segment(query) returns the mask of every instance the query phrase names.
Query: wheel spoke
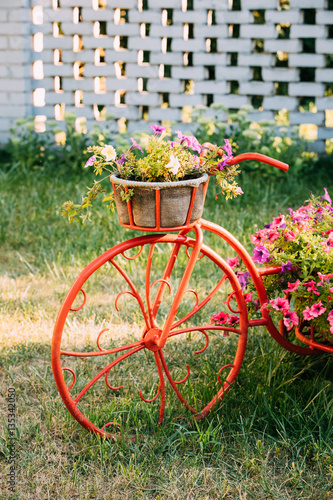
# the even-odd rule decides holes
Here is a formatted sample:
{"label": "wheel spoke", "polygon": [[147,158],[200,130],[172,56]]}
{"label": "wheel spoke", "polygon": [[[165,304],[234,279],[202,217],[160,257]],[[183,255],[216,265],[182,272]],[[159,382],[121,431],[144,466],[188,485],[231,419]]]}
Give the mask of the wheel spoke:
{"label": "wheel spoke", "polygon": [[150,323],[142,300],[136,288],[131,280],[127,274],[117,262],[112,258],[110,261],[113,265],[119,272],[127,282],[129,285],[132,291],[133,296],[135,297],[138,302],[146,324],[146,326],[149,330],[150,326]]}
{"label": "wheel spoke", "polygon": [[[196,413],[196,410],[189,405],[185,400],[181,394],[176,386],[177,382],[173,380],[169,370],[166,363],[162,350],[159,351],[159,355],[162,363],[163,369],[168,379],[170,384],[175,392],[178,398],[184,406],[188,409],[193,413]],[[185,381],[188,377],[188,375],[182,380]]]}
{"label": "wheel spoke", "polygon": [[112,368],[125,359],[135,353],[143,349],[144,347],[145,346],[141,346],[135,348],[119,357],[98,373],[81,391],[75,399],[73,403],[77,404],[85,393],[105,374],[109,372]]}
{"label": "wheel spoke", "polygon": [[202,302],[199,303],[198,304],[196,300],[196,304],[191,311],[179,320],[175,322],[172,326],[171,330],[172,330],[191,318],[191,317],[199,311],[212,299],[219,290],[224,282],[225,282],[227,278],[226,274],[224,274],[222,278],[217,285],[216,285]]}
{"label": "wheel spoke", "polygon": [[209,325],[198,326],[194,326],[177,330],[170,333],[169,337],[171,337],[185,333],[196,331],[202,332],[205,330],[211,330],[224,331],[230,333],[235,333],[239,335],[241,335],[243,332],[239,329],[234,328],[230,327],[226,327],[223,325],[219,325],[207,324]]}
{"label": "wheel spoke", "polygon": [[123,346],[107,350],[94,351],[90,352],[84,352],[66,351],[62,350],[60,351],[60,355],[72,356],[75,357],[89,357],[102,356],[116,353],[121,352],[125,350],[132,349],[136,347],[144,347],[144,342],[145,341],[142,340]]}
{"label": "wheel spoke", "polygon": [[145,287],[146,299],[148,311],[150,328],[152,328],[156,327],[154,314],[153,313],[151,302],[151,292],[150,281],[151,267],[153,254],[155,246],[155,244],[151,244],[150,247],[148,256],[147,261],[146,271],[145,282]]}

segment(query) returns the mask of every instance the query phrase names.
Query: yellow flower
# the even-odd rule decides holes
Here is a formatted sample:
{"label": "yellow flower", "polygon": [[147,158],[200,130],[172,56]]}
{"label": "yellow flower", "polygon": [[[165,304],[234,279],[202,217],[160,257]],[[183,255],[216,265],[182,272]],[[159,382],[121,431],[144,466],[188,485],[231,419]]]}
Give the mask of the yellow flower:
{"label": "yellow flower", "polygon": [[117,155],[117,154],[113,146],[111,145],[107,145],[101,150],[101,154],[105,157],[106,161],[114,161]]}

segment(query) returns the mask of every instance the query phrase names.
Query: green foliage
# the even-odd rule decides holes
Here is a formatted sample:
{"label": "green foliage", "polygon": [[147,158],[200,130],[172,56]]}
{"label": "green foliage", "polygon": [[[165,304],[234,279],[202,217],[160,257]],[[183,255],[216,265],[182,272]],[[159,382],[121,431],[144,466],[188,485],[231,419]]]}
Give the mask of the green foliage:
{"label": "green foliage", "polygon": [[[301,175],[314,173],[318,160],[317,154],[310,151],[311,143],[302,138],[298,137],[298,127],[292,128],[289,134],[287,127],[280,127],[273,121],[264,121],[257,123],[250,122],[249,113],[251,107],[247,106],[243,107],[237,112],[231,114],[223,105],[213,104],[209,109],[202,106],[195,108],[192,115],[193,122],[196,124],[195,133],[200,143],[208,141],[219,145],[225,136],[230,139],[234,153],[254,152],[263,154],[277,159],[290,165],[289,175]],[[284,176],[283,172],[273,169],[268,169],[266,165],[256,162],[247,162],[242,165],[242,170],[255,172],[265,177],[276,176]],[[333,167],[331,159],[330,166]]]}
{"label": "green foliage", "polygon": [[[92,130],[87,134],[77,131],[75,127],[76,116],[72,113],[66,113],[64,122],[46,121],[44,132],[36,132],[34,120],[33,116],[17,120],[14,127],[10,128],[10,137],[8,143],[5,147],[5,151],[7,155],[7,165],[19,171],[40,169],[54,172],[54,170],[61,171],[74,172],[82,170],[82,165],[84,161],[84,152],[92,141],[98,144],[108,140],[116,134],[111,132],[112,122],[110,117],[103,129],[98,125],[95,125]],[[60,128],[61,123],[64,127]]]}
{"label": "green foliage", "polygon": [[[311,151],[311,143],[302,138],[298,138],[298,128],[294,126],[288,134],[287,128],[279,126],[274,122],[263,121],[258,123],[252,123],[249,117],[249,111],[252,107],[243,107],[237,112],[228,112],[224,106],[217,104],[212,104],[209,108],[202,106],[195,108],[192,114],[192,120],[195,125],[195,135],[200,143],[209,142],[216,144],[222,144],[225,137],[229,138],[235,154],[247,152],[257,152],[270,156],[287,163],[291,166],[289,175],[317,175],[319,169],[327,172],[332,169],[333,159],[328,156],[320,157],[315,153]],[[66,112],[64,122],[58,122],[46,121],[46,132],[35,132],[34,117],[17,120],[14,127],[10,129],[10,138],[3,157],[2,170],[5,165],[20,169],[44,169],[53,171],[56,165],[57,170],[63,169],[68,172],[80,171],[85,161],[84,152],[90,144],[101,145],[111,143],[124,150],[128,147],[129,134],[125,133],[117,134],[115,121],[112,116],[108,116],[103,126],[95,125],[91,131],[86,134],[75,129],[75,114]],[[242,170],[255,172],[266,177],[271,176],[284,176],[281,171],[270,169],[257,162],[247,162],[242,165]],[[139,143],[143,139],[144,134],[137,132],[132,135]],[[59,129],[59,124],[65,126]]]}

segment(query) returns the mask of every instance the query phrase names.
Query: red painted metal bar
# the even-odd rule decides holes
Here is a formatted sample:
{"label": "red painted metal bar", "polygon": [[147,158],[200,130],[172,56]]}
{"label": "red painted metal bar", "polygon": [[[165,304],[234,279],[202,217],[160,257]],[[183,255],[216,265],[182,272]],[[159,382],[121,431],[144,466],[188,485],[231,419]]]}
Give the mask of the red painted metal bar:
{"label": "red painted metal bar", "polygon": [[234,157],[231,159],[227,160],[227,164],[230,165],[234,165],[243,161],[248,160],[258,161],[269,165],[277,168],[284,171],[288,171],[289,167],[289,165],[285,163],[269,157],[265,155],[257,153],[244,153]]}
{"label": "red painted metal bar", "polygon": [[169,370],[166,363],[162,349],[161,351],[160,349],[159,354],[162,364],[164,371],[167,377],[169,382],[176,394],[179,399],[184,406],[193,413],[196,413],[196,410],[189,405],[185,400],[176,386],[176,382],[173,380]]}
{"label": "red painted metal bar", "polygon": [[266,266],[268,267],[258,268],[258,273],[262,276],[272,275],[280,273],[281,269],[281,266]]}
{"label": "red painted metal bar", "polygon": [[[123,277],[129,285],[134,295],[138,302],[144,318],[146,325],[147,329],[151,327],[149,320],[149,319],[145,310],[143,302],[138,292],[138,291],[132,281],[127,274],[122,268],[114,259],[115,258],[110,258],[110,262],[118,271]],[[138,257],[141,253],[141,249],[140,252],[134,257]],[[132,260],[130,257],[128,260]],[[117,299],[119,296],[118,294]]]}
{"label": "red painted metal bar", "polygon": [[156,230],[159,231],[161,227],[161,206],[160,191],[158,188],[155,193],[156,207]]}
{"label": "red painted metal bar", "polygon": [[185,226],[189,224],[191,219],[193,208],[195,200],[196,195],[198,188],[194,187],[192,188],[191,199],[190,204],[187,216],[185,224]]}
{"label": "red painted metal bar", "polygon": [[175,296],[173,303],[167,318],[164,324],[163,329],[160,336],[156,342],[159,348],[165,347],[164,346],[175,318],[183,296],[194,267],[196,261],[203,243],[203,235],[199,224],[196,224],[194,227],[196,235],[196,241],[192,250],[191,256],[185,270],[178,289]]}
{"label": "red painted metal bar", "polygon": [[313,331],[311,331],[311,337],[310,339],[303,335],[299,328],[300,327],[296,327],[295,332],[297,338],[307,345],[308,345],[310,349],[315,349],[318,354],[318,350],[326,352],[333,354],[333,346],[331,345],[326,345],[322,343],[316,342],[313,338]]}
{"label": "red painted metal bar", "polygon": [[[243,161],[247,160],[258,161],[275,167],[284,171],[286,171],[289,169],[289,165],[285,163],[262,154],[258,153],[252,153],[243,153],[232,158],[226,161],[228,165],[234,165]],[[203,157],[206,153],[207,149],[215,150],[216,146],[206,141],[202,146],[202,150],[200,156]],[[219,156],[223,156],[226,152],[221,148],[219,148],[218,153]]]}
{"label": "red painted metal bar", "polygon": [[150,297],[151,296],[150,289],[150,279],[152,260],[155,244],[151,244],[150,247],[147,262],[145,280],[145,286],[146,300],[148,311],[149,318],[150,322],[150,328],[152,328],[156,327],[154,315],[153,312]]}
{"label": "red painted metal bar", "polygon": [[[129,198],[127,201],[128,215],[129,213],[130,225],[133,226],[134,226],[133,216],[132,209],[131,201]],[[128,187],[125,187],[125,192],[127,196],[128,194]]]}

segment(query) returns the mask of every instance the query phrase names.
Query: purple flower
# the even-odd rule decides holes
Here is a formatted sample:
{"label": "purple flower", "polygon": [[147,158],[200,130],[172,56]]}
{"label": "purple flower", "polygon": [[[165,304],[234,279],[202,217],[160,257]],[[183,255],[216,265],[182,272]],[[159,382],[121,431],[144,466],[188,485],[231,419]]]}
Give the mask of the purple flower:
{"label": "purple flower", "polygon": [[246,272],[242,273],[238,273],[237,277],[240,285],[242,289],[243,291],[244,289],[248,283],[250,277],[250,273],[249,272]]}
{"label": "purple flower", "polygon": [[242,191],[241,187],[238,186],[236,189],[236,192],[239,194],[244,194],[243,189]]}
{"label": "purple flower", "polygon": [[222,171],[226,165],[228,160],[232,158],[233,157],[232,152],[231,146],[229,140],[230,139],[224,139],[225,143],[225,145],[220,148],[223,149],[224,149],[226,153],[226,155],[224,155],[222,161],[217,164],[217,168]]}
{"label": "purple flower", "polygon": [[225,150],[228,157],[228,159],[232,157],[233,156],[232,153],[232,149],[230,144],[229,139],[224,139],[225,143],[225,145],[221,147]]}
{"label": "purple flower", "polygon": [[281,274],[285,273],[291,270],[292,266],[291,262],[290,261],[289,259],[286,264],[283,264],[282,262],[280,273]]}
{"label": "purple flower", "polygon": [[225,160],[223,160],[217,164],[217,168],[221,171],[222,171],[227,163],[227,162],[226,158]]}
{"label": "purple flower", "polygon": [[293,215],[294,211],[290,208],[286,209],[289,211],[291,218]]}
{"label": "purple flower", "polygon": [[173,148],[176,143],[175,141],[168,141],[168,142],[172,148]]}
{"label": "purple flower", "polygon": [[91,156],[87,161],[84,167],[85,168],[86,168],[93,165],[96,160],[96,157],[95,156]]}
{"label": "purple flower", "polygon": [[324,188],[325,195],[320,197],[320,199],[327,201],[330,205],[332,205],[332,201],[330,197],[326,188]]}
{"label": "purple flower", "polygon": [[201,152],[201,145],[197,139],[193,136],[190,136],[191,144],[190,148],[191,147],[193,151]]}
{"label": "purple flower", "polygon": [[253,253],[253,260],[258,263],[260,264],[267,263],[271,260],[269,256],[269,251],[263,246],[258,246],[254,248]]}
{"label": "purple flower", "polygon": [[191,139],[187,136],[186,136],[179,130],[175,131],[176,135],[177,134],[180,144],[181,144],[186,141],[189,148],[191,145]]}
{"label": "purple flower", "polygon": [[133,137],[130,137],[130,139],[132,142],[132,147],[131,145],[130,150],[135,149],[139,149],[143,154],[143,151],[139,144],[137,143]]}
{"label": "purple flower", "polygon": [[118,160],[117,159],[117,163],[120,165],[123,165],[124,163],[128,161],[128,160],[125,155],[126,154],[122,154]]}
{"label": "purple flower", "polygon": [[162,127],[155,124],[153,126],[149,126],[149,128],[152,128],[154,134],[156,134],[163,133],[165,130],[166,129]]}

